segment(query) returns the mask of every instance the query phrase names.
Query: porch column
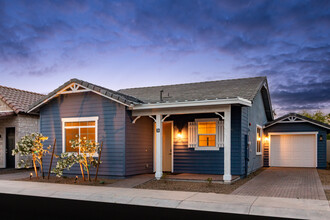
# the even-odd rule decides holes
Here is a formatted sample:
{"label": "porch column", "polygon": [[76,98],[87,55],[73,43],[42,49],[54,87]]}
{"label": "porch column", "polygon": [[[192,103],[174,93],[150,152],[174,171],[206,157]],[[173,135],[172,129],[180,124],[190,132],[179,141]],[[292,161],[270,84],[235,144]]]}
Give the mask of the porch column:
{"label": "porch column", "polygon": [[231,171],[231,107],[229,104],[229,106],[224,112],[224,174],[223,178],[224,182],[229,182],[232,180]]}
{"label": "porch column", "polygon": [[157,114],[156,117],[156,170],[155,177],[158,181],[162,176],[163,174],[162,171],[162,151],[163,135],[162,116],[163,115]]}

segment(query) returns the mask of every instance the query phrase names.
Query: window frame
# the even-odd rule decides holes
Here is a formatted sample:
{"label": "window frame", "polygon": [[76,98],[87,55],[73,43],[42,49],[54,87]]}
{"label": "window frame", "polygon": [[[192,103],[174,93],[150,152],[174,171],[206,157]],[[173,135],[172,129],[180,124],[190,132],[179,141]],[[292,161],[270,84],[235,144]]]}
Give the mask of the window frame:
{"label": "window frame", "polygon": [[[263,142],[262,139],[263,133],[262,126],[261,126],[257,124],[256,125],[256,134],[255,139],[256,137],[255,141],[256,139],[256,155],[262,155],[262,146]],[[260,130],[260,150],[258,153],[258,127]]]}
{"label": "window frame", "polygon": [[[65,118],[61,118],[62,124],[62,152],[65,153],[66,151],[66,138],[65,129],[67,128],[65,125],[66,122],[82,122],[93,121],[95,122],[95,126],[82,126],[83,127],[95,127],[95,142],[98,142],[98,121],[99,117],[98,116],[94,116],[92,117],[77,117]],[[77,152],[66,152],[70,155],[71,154],[77,154]],[[93,157],[97,157],[98,155],[98,153],[97,153],[93,155]],[[74,126],[79,128],[80,126]],[[69,127],[73,128],[73,126],[72,126]]]}
{"label": "window frame", "polygon": [[[217,147],[218,143],[217,144],[218,136],[218,128],[217,124],[219,120],[219,118],[198,118],[200,119],[195,119],[195,121],[197,125],[197,134],[196,132],[197,138],[197,144],[195,148],[193,149],[198,150],[218,150],[221,148]],[[199,146],[199,139],[198,126],[198,122],[216,122],[215,142],[215,146],[208,146],[210,147],[204,146]],[[201,134],[204,135],[214,135],[212,134]]]}

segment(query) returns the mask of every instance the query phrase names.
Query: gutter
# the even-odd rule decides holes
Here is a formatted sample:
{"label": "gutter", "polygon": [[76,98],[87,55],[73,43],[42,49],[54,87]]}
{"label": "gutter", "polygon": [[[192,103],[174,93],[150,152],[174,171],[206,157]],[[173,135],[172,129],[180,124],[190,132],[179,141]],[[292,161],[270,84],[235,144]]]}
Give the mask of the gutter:
{"label": "gutter", "polygon": [[143,104],[139,104],[129,107],[129,110],[144,110],[169,108],[186,107],[206,106],[217,105],[218,105],[239,104],[247,106],[252,106],[252,102],[246,99],[239,97],[235,97],[237,98],[216,99],[212,100],[200,100],[196,101],[172,102],[168,102],[160,103],[162,102]]}

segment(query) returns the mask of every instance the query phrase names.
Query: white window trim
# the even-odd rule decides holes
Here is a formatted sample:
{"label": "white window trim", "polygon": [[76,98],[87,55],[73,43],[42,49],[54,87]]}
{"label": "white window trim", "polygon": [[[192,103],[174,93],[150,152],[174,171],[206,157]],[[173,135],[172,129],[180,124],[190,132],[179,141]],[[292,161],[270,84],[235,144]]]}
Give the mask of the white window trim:
{"label": "white window trim", "polygon": [[[256,155],[262,155],[263,147],[262,148],[263,144],[262,139],[263,135],[263,131],[262,126],[261,126],[257,124],[256,127],[256,137],[255,135],[256,141],[256,149],[255,147],[256,151]],[[257,141],[258,133],[258,127],[260,130],[260,139],[261,137],[260,144],[260,152],[257,151],[257,149],[258,143],[257,145],[258,139]]]}
{"label": "white window trim", "polygon": [[198,122],[215,122],[213,121],[218,122],[219,120],[219,118],[198,118],[200,119],[195,119],[195,121],[197,124],[197,131],[196,136],[197,134],[197,145],[194,149],[198,151],[217,151],[221,148],[217,147],[217,141],[218,139],[217,137],[218,131],[217,132],[218,129],[216,125],[216,129],[216,134],[215,132],[216,138],[216,146],[212,147],[200,147],[199,145],[199,141],[198,126]]}
{"label": "white window trim", "polygon": [[[99,117],[97,116],[93,116],[95,117],[79,117],[65,118],[61,118],[62,124],[62,151],[63,153],[67,152],[65,150],[66,147],[65,144],[66,139],[65,138],[65,122],[78,122],[91,121],[95,121],[95,126],[83,126],[86,127],[95,127],[95,142],[98,142],[98,121]],[[92,156],[94,157],[98,157],[98,153],[96,153]],[[68,152],[70,156],[70,154],[76,154],[73,152]],[[69,127],[72,128],[76,128],[74,127]],[[79,127],[81,126],[76,126]]]}

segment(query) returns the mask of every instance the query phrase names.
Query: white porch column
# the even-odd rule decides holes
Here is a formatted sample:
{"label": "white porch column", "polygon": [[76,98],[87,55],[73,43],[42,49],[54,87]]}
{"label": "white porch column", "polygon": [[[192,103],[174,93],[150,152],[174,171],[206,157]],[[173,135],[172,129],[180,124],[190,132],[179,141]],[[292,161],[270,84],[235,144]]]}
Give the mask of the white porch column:
{"label": "white porch column", "polygon": [[158,181],[162,176],[163,174],[162,171],[162,151],[163,135],[162,116],[163,115],[157,114],[156,117],[156,170],[155,177]]}
{"label": "white porch column", "polygon": [[231,107],[229,104],[229,106],[224,112],[224,174],[223,178],[224,182],[229,182],[232,180],[231,171]]}

